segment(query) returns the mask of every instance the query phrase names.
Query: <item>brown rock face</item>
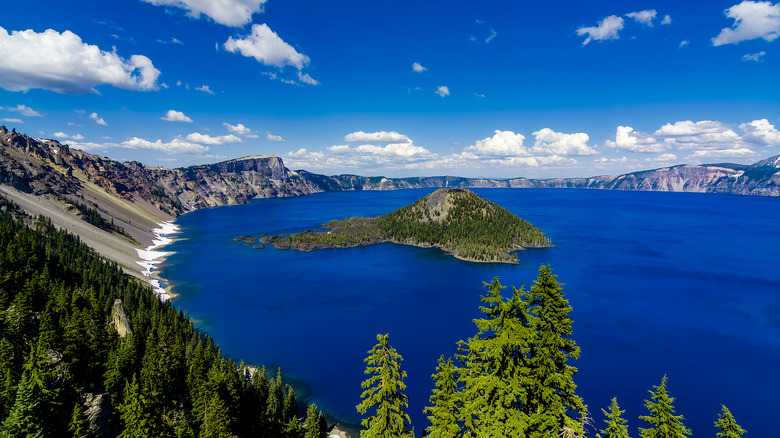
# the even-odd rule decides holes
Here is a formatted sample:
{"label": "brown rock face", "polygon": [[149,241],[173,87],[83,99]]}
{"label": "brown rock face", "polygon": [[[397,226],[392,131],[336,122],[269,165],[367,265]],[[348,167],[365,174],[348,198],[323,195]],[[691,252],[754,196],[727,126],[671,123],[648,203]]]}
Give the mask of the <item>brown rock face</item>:
{"label": "brown rock face", "polygon": [[131,324],[125,312],[121,299],[116,299],[112,306],[111,317],[111,326],[115,328],[119,334],[120,338],[124,338],[129,335],[132,335],[132,329]]}

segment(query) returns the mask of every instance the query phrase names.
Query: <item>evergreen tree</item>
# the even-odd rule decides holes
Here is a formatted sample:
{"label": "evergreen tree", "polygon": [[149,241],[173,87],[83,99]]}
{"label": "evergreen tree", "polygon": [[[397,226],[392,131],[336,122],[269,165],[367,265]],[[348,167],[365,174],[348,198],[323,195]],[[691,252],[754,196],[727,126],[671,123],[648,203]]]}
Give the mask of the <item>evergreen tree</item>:
{"label": "evergreen tree", "polygon": [[474,321],[479,331],[475,336],[459,345],[462,353],[459,357],[465,368],[459,371],[459,380],[463,383],[461,419],[467,432],[473,436],[526,436],[529,419],[526,409],[528,398],[528,388],[532,383],[527,361],[530,345],[534,338],[534,331],[529,325],[522,289],[513,289],[513,298],[506,300],[500,295],[503,288],[496,276],[491,283],[485,283],[487,294],[481,298],[484,305],[479,308],[484,317]]}
{"label": "evergreen tree", "polygon": [[684,419],[682,415],[675,415],[675,410],[673,406],[674,398],[669,396],[666,389],[667,377],[664,376],[660,386],[654,386],[656,392],[650,391],[652,401],[645,399],[645,405],[651,414],[638,417],[647,423],[650,427],[646,429],[640,428],[640,434],[641,438],[684,438],[690,435],[692,432],[683,425],[682,420]]}
{"label": "evergreen tree", "polygon": [[25,370],[19,383],[16,399],[8,417],[5,420],[0,428],[0,435],[11,438],[24,437],[40,438],[44,436],[44,431],[41,425],[41,419],[38,414],[40,402],[35,386],[29,375],[30,373]]}
{"label": "evergreen tree", "polygon": [[603,409],[602,412],[606,417],[605,422],[607,426],[605,430],[601,430],[599,435],[598,433],[596,438],[630,438],[628,433],[627,420],[622,417],[622,415],[626,410],[620,410],[616,397],[612,399],[609,412]]}
{"label": "evergreen tree", "polygon": [[327,435],[327,425],[321,421],[324,417],[318,410],[316,404],[312,404],[308,406],[304,425],[304,438],[325,438]]}
{"label": "evergreen tree", "polygon": [[155,434],[153,414],[148,409],[145,398],[139,389],[139,385],[137,381],[136,375],[133,375],[132,381],[126,384],[123,399],[123,404],[118,407],[120,415],[120,421],[122,430],[118,436],[120,438],[130,438],[152,436],[158,436]]}
{"label": "evergreen tree", "polygon": [[571,337],[573,322],[569,315],[573,309],[562,291],[562,285],[552,273],[549,265],[539,267],[539,275],[530,290],[529,301],[530,310],[534,315],[531,321],[536,333],[530,355],[530,363],[532,384],[528,402],[530,418],[529,437],[542,437],[558,434],[565,430],[576,435],[583,435],[583,425],[571,416],[575,414],[581,419],[585,416],[586,409],[581,398],[575,394],[576,386],[572,378],[577,372],[577,368],[570,365],[568,361],[579,357],[580,349]]}
{"label": "evergreen tree", "polygon": [[736,422],[729,409],[723,404],[721,412],[718,416],[718,419],[715,423],[716,428],[718,428],[718,433],[715,435],[720,438],[739,438],[748,431],[741,428]]}
{"label": "evergreen tree", "polygon": [[72,438],[85,438],[89,437],[90,432],[84,412],[84,407],[78,399],[74,405],[68,429]]}
{"label": "evergreen tree", "polygon": [[455,437],[460,436],[461,430],[459,424],[459,416],[458,389],[455,380],[455,368],[450,358],[445,364],[443,355],[439,359],[435,374],[432,376],[435,386],[430,399],[431,406],[424,409],[424,413],[429,414],[428,418],[432,425],[425,430],[427,436],[435,438]]}
{"label": "evergreen tree", "polygon": [[0,418],[6,418],[15,401],[17,390],[16,384],[19,380],[18,369],[14,363],[14,350],[12,344],[4,337],[0,339]]}
{"label": "evergreen tree", "polygon": [[283,404],[282,417],[283,421],[297,420],[297,402],[294,390],[291,386],[285,384],[285,395]]}
{"label": "evergreen tree", "polygon": [[365,429],[360,432],[361,438],[383,438],[412,436],[409,427],[410,419],[406,411],[408,407],[408,397],[402,392],[406,389],[406,385],[403,381],[408,374],[399,367],[404,358],[389,344],[389,335],[377,334],[378,344],[368,351],[368,356],[364,361],[367,365],[364,374],[370,376],[361,383],[362,392],[361,396],[362,402],[355,408],[363,415],[372,410],[373,414],[363,419],[361,424]]}
{"label": "evergreen tree", "polygon": [[284,424],[283,431],[284,431],[282,436],[288,438],[303,438],[305,431],[303,426],[298,419],[290,419]]}
{"label": "evergreen tree", "polygon": [[212,391],[211,396],[208,400],[205,407],[205,418],[200,431],[200,438],[228,438],[233,436],[230,430],[230,413],[226,404],[217,391]]}
{"label": "evergreen tree", "polygon": [[269,433],[273,436],[279,435],[282,427],[283,395],[281,372],[281,367],[277,371],[276,379],[269,382],[268,398],[266,404],[266,415],[268,422]]}

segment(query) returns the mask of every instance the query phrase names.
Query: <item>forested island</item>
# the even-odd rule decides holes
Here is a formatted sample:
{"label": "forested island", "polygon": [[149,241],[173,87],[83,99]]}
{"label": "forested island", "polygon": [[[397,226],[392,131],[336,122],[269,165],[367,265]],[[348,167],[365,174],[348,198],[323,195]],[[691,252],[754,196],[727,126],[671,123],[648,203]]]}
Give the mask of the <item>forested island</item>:
{"label": "forested island", "polygon": [[[514,252],[528,248],[540,248],[553,246],[550,241],[541,230],[502,207],[464,189],[439,189],[405,207],[379,217],[355,217],[331,221],[323,225],[324,230],[310,230],[298,233],[267,236],[260,239],[260,245],[271,243],[278,249],[292,249],[307,251],[329,248],[345,248],[389,242],[424,247],[437,247],[458,258],[466,261],[517,263],[518,259]],[[255,243],[255,239],[249,236],[242,236],[236,239],[248,243]]]}

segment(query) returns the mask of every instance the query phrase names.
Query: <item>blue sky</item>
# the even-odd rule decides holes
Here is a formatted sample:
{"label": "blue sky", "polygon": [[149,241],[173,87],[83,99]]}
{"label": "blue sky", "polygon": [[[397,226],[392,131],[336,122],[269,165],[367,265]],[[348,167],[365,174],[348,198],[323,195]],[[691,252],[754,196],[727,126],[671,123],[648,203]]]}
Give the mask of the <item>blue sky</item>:
{"label": "blue sky", "polygon": [[0,23],[0,123],[32,136],[56,139],[73,147],[119,160],[137,160],[149,166],[179,167],[259,154],[280,155],[289,168],[325,173],[401,176],[453,174],[474,177],[547,177],[613,174],[683,163],[751,162],[780,153],[780,41],[780,3],[765,1],[481,1],[350,1],[330,2],[263,0],[130,0],[64,2],[43,0],[5,4]]}

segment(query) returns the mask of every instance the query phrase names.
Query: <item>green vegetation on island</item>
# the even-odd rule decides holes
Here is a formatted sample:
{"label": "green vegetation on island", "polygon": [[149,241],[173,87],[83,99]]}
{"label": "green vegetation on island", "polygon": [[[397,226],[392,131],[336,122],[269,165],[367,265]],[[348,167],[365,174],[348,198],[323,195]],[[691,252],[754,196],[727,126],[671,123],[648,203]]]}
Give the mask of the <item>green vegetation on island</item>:
{"label": "green vegetation on island", "polygon": [[290,235],[273,236],[260,242],[273,242],[277,248],[284,249],[312,250],[327,248],[343,248],[388,242],[426,247],[438,247],[460,259],[471,261],[490,262],[516,262],[517,258],[513,252],[531,247],[549,247],[553,245],[541,230],[502,207],[479,196],[470,191],[461,189],[439,189],[409,205],[382,216],[369,218],[349,218],[342,220],[333,220],[324,225],[325,231],[307,231]]}

